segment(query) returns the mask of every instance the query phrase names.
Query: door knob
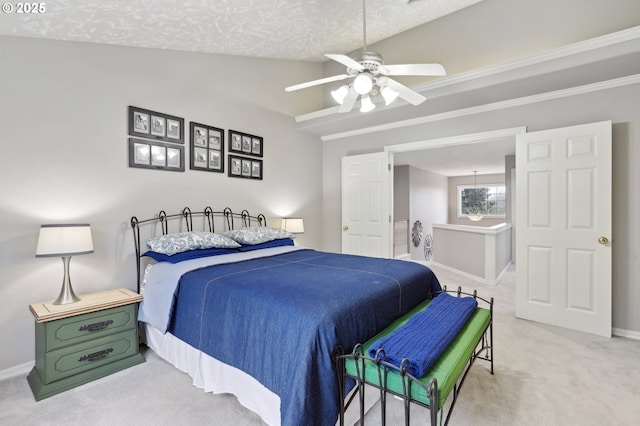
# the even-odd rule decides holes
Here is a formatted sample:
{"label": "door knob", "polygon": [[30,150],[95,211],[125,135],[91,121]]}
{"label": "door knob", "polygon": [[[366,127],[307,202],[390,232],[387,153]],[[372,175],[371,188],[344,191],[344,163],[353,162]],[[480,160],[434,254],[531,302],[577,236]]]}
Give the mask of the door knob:
{"label": "door knob", "polygon": [[348,231],[349,229],[349,227],[345,225],[344,227],[343,225],[343,231]]}
{"label": "door knob", "polygon": [[608,244],[609,241],[607,237],[601,236],[603,237],[599,237],[598,240],[599,243],[604,245]]}

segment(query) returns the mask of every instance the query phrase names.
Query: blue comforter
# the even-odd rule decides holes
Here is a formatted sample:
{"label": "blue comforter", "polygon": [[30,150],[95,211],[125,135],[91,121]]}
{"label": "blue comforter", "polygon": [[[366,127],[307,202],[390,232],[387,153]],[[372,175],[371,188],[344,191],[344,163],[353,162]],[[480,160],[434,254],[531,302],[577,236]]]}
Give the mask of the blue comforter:
{"label": "blue comforter", "polygon": [[338,416],[338,391],[330,353],[338,343],[350,350],[356,343],[366,341],[426,298],[430,291],[440,290],[440,285],[431,270],[417,263],[320,252],[312,250],[301,250],[274,256],[202,268],[183,275],[178,286],[169,331],[192,346],[226,363],[245,371],[281,397],[281,424],[294,426],[307,425],[334,425]]}

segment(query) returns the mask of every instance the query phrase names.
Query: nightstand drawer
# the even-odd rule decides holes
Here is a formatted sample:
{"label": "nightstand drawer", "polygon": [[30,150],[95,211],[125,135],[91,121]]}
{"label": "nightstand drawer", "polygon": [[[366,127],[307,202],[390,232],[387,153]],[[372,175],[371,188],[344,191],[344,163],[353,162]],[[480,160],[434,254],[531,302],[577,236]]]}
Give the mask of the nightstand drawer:
{"label": "nightstand drawer", "polygon": [[127,305],[95,312],[80,315],[55,321],[45,323],[37,324],[36,328],[43,328],[37,331],[37,335],[41,333],[46,342],[45,345],[47,352],[52,350],[88,341],[104,336],[130,329],[137,329],[136,307],[135,303]]}
{"label": "nightstand drawer", "polygon": [[91,341],[49,352],[44,356],[45,372],[44,383],[48,383],[98,368],[101,366],[138,354],[137,330],[129,330],[91,340]]}

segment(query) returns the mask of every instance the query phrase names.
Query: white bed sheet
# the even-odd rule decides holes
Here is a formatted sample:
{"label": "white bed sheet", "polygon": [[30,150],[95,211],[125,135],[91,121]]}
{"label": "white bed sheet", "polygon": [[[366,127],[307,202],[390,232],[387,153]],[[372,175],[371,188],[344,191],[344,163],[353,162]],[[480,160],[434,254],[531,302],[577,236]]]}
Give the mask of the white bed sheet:
{"label": "white bed sheet", "polygon": [[243,371],[218,360],[182,341],[168,332],[164,333],[149,324],[141,323],[143,325],[144,337],[147,344],[154,352],[180,370],[190,375],[193,380],[193,385],[207,392],[218,393],[229,393],[235,395],[242,405],[259,415],[266,424],[273,426],[281,425],[280,408],[280,397],[251,376]]}

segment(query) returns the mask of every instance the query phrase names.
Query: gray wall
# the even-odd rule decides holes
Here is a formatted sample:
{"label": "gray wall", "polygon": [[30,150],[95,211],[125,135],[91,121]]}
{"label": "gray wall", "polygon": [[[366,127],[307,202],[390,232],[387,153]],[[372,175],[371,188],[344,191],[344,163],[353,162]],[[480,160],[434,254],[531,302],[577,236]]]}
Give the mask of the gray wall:
{"label": "gray wall", "polygon": [[393,195],[394,213],[393,211],[395,221],[402,220],[410,220],[410,166],[405,165],[403,166],[398,166],[394,167],[394,179],[393,177],[394,189]]}
{"label": "gray wall", "polygon": [[[151,217],[161,209],[176,213],[185,206],[200,210],[207,206],[264,213],[273,225],[279,225],[279,217],[291,215],[304,217],[306,232],[298,237],[301,244],[319,249],[322,244],[322,190],[321,145],[317,138],[298,132],[292,116],[301,104],[313,107],[304,96],[287,95],[282,88],[294,81],[317,78],[320,65],[168,51],[8,37],[0,37],[2,64],[0,71],[0,142],[2,146],[0,180],[0,371],[34,361],[34,322],[27,305],[56,298],[61,287],[63,270],[60,258],[34,258],[39,226],[44,223],[90,222],[96,250],[92,255],[74,257],[71,262],[72,282],[77,294],[122,287],[135,289],[135,269],[132,239],[128,221],[131,216]],[[187,170],[183,173],[128,168],[127,154],[127,105],[132,105],[183,117],[186,125],[192,121],[264,136],[264,181],[230,178],[223,174]],[[256,76],[257,71],[269,76],[269,84]]]}
{"label": "gray wall", "polygon": [[[424,253],[424,240],[428,234],[433,235],[432,224],[437,223],[446,223],[447,213],[447,178],[438,174],[407,165],[394,167],[394,220],[409,220],[409,250],[413,260],[425,260]],[[423,233],[419,246],[415,247],[411,239],[411,231],[415,221],[420,221],[423,227]]]}
{"label": "gray wall", "polygon": [[[485,266],[486,252],[485,235],[480,233],[475,233],[439,228],[434,228],[434,250],[433,261],[441,265],[484,279],[486,271]],[[492,252],[489,256],[493,256]]]}
{"label": "gray wall", "polygon": [[500,275],[505,268],[510,264],[512,256],[511,257],[513,241],[512,236],[513,226],[509,231],[499,234],[496,239],[496,251],[495,268],[496,274]]}
{"label": "gray wall", "polygon": [[432,225],[435,223],[442,223],[446,220],[447,210],[447,178],[438,174],[414,167],[410,167],[410,190],[411,194],[410,205],[411,216],[410,227],[416,220],[420,220],[423,226],[423,237],[421,243],[418,247],[410,246],[411,258],[415,260],[425,260],[424,253],[424,240],[428,234],[433,235]]}

